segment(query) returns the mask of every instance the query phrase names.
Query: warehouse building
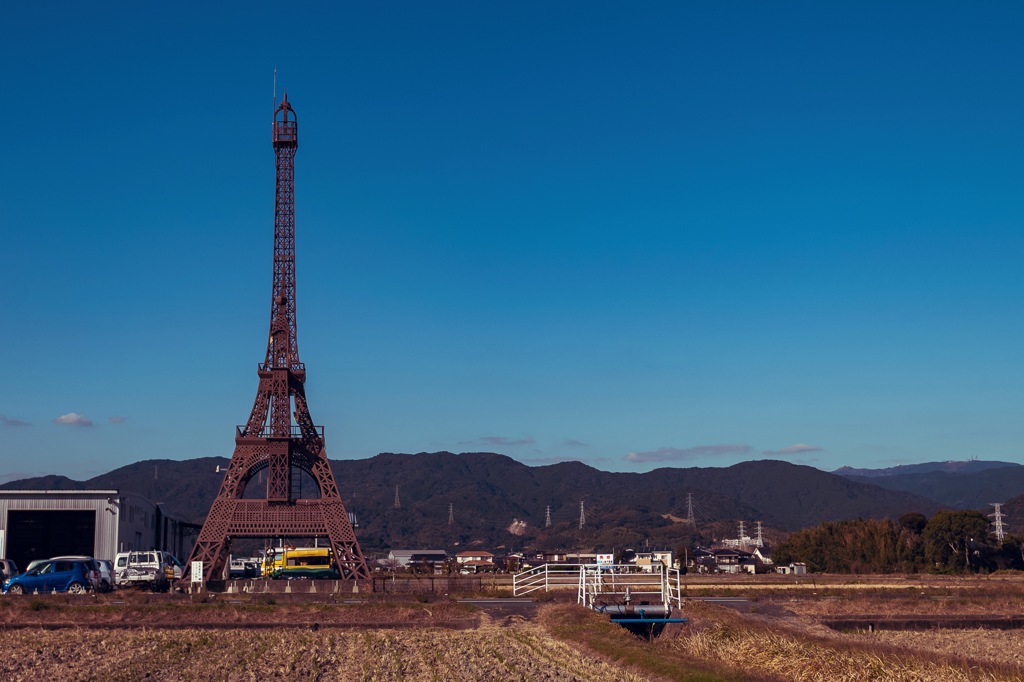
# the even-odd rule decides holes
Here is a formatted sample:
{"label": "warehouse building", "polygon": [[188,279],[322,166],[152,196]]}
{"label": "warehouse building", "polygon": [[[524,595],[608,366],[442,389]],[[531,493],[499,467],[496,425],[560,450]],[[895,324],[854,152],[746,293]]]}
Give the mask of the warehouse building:
{"label": "warehouse building", "polygon": [[162,549],[180,557],[188,557],[199,527],[164,514],[160,506],[138,495],[112,490],[0,490],[0,557],[8,558],[24,569],[31,560],[63,555],[85,555],[112,561],[117,552],[141,549]]}

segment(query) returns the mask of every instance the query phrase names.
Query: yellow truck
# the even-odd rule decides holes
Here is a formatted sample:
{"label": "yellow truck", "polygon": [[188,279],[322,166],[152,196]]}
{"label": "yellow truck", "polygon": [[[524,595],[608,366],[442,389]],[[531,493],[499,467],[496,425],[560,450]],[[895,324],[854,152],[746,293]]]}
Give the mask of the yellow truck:
{"label": "yellow truck", "polygon": [[331,548],[323,547],[291,548],[286,547],[268,551],[264,564],[264,575],[273,579],[336,579],[340,577],[333,560]]}

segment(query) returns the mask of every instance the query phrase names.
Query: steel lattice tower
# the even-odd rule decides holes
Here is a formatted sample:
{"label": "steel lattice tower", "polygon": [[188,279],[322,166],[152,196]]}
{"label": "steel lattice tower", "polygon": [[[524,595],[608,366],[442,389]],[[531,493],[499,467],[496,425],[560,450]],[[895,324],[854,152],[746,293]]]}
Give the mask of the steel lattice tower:
{"label": "steel lattice tower", "polygon": [[1001,543],[1005,536],[1003,521],[1004,516],[1006,515],[1001,512],[1002,503],[990,503],[990,505],[994,507],[994,513],[989,515],[989,516],[994,518],[994,530],[997,540]]}
{"label": "steel lattice tower", "polygon": [[[235,449],[218,493],[204,524],[185,571],[191,571],[191,561],[203,561],[204,581],[222,578],[232,538],[328,538],[342,580],[370,579],[370,575],[325,453],[323,427],[314,425],[308,409],[304,390],[305,366],[298,357],[296,317],[294,190],[294,159],[298,144],[296,115],[285,94],[275,112],[272,125],[272,136],[276,159],[276,183],[272,289],[269,339],[265,359],[258,369],[259,387],[247,424],[237,427]],[[243,498],[247,483],[262,471],[267,470],[266,499]],[[300,482],[303,472],[314,480],[320,493],[318,498],[302,499]]]}

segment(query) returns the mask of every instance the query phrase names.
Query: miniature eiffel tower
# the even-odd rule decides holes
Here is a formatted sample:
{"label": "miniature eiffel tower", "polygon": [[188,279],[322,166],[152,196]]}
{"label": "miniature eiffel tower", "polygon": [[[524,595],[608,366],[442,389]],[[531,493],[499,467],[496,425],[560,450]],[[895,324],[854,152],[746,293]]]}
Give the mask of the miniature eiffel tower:
{"label": "miniature eiffel tower", "polygon": [[[247,424],[237,427],[235,448],[219,492],[204,523],[185,571],[191,572],[191,561],[203,561],[203,581],[223,579],[232,538],[326,538],[333,552],[334,561],[342,580],[370,579],[370,573],[358,543],[325,453],[323,427],[314,425],[308,409],[304,390],[305,366],[299,361],[296,320],[294,194],[294,158],[298,145],[296,116],[285,94],[275,112],[272,129],[276,163],[276,187],[273,274],[269,339],[265,360],[258,368],[259,386]],[[242,498],[248,482],[266,470],[266,499]],[[319,497],[302,499],[300,482],[303,471],[318,485]]]}

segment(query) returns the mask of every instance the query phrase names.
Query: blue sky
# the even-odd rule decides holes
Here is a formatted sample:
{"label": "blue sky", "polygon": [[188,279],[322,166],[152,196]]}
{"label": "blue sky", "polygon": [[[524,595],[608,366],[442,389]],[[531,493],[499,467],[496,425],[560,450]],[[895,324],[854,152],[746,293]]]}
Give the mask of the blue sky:
{"label": "blue sky", "polygon": [[300,146],[296,161],[299,340],[313,419],[325,426],[330,458],[364,458],[383,451],[497,451],[533,465],[574,458],[609,471],[646,471],[659,466],[720,466],[769,456],[828,469],[974,457],[1024,462],[1024,326],[1020,310],[1024,285],[1024,6],[1019,3],[540,3],[226,3],[42,2],[7,6],[2,26],[5,143],[0,178],[6,366],[0,392],[0,480],[54,472],[84,478],[141,459],[231,455],[235,426],[249,416],[269,323],[274,167],[270,136],[274,67],[300,118]]}

